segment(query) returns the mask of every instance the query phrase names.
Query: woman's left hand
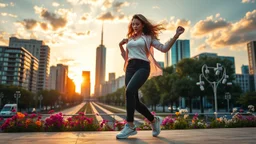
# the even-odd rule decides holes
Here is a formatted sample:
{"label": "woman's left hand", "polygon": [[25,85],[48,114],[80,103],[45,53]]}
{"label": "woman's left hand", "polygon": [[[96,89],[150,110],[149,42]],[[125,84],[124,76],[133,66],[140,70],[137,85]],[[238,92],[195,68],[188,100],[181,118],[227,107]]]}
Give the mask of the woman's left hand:
{"label": "woman's left hand", "polygon": [[176,30],[176,35],[178,35],[178,36],[182,34],[185,30],[182,26],[178,26]]}

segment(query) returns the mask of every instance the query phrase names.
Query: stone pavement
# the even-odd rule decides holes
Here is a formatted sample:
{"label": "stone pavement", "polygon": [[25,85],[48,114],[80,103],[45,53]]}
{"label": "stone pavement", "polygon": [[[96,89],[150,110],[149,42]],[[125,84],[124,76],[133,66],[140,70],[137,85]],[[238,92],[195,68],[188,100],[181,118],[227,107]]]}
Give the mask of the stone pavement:
{"label": "stone pavement", "polygon": [[31,133],[0,133],[0,144],[120,144],[127,144],[131,143],[144,144],[159,144],[163,143],[170,144],[256,144],[256,128],[227,128],[223,129],[210,129],[188,130],[163,130],[158,137],[151,137],[151,131],[139,131],[137,135],[124,139],[119,140],[115,137],[118,131],[90,132],[53,132]]}

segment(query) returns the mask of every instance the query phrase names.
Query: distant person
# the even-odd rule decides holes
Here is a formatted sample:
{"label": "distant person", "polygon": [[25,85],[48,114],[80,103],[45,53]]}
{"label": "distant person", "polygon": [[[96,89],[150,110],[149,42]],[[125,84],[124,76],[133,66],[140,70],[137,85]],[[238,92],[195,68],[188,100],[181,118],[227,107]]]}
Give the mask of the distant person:
{"label": "distant person", "polygon": [[36,113],[36,109],[34,107],[32,110],[32,113]]}
{"label": "distant person", "polygon": [[[128,138],[129,136],[137,134],[136,127],[133,122],[134,122],[134,115],[135,109],[144,116],[151,122],[151,126],[153,131],[152,134],[155,137],[159,135],[161,128],[162,119],[160,117],[152,115],[146,106],[142,103],[140,101],[138,97],[138,91],[141,86],[145,83],[149,76],[155,76],[162,75],[162,70],[161,68],[154,58],[153,54],[153,47],[164,53],[168,52],[172,46],[178,38],[185,30],[183,27],[179,26],[177,27],[176,34],[164,45],[159,42],[157,37],[161,30],[165,30],[164,29],[161,24],[154,25],[149,22],[144,16],[140,14],[135,14],[132,18],[130,23],[128,27],[128,31],[127,38],[123,39],[119,44],[121,54],[125,61],[124,67],[125,75],[126,97],[126,107],[127,115],[126,119],[127,123],[122,131],[116,135],[116,139]],[[126,44],[126,50],[124,50],[123,45]]]}

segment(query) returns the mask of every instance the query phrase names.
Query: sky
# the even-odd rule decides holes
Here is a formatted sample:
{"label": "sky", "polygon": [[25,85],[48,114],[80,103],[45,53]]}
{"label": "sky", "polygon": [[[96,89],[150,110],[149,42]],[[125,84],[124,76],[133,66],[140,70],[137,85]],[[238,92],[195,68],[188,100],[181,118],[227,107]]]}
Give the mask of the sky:
{"label": "sky", "polygon": [[[235,57],[236,73],[241,73],[241,65],[248,65],[248,57],[246,44],[250,41],[256,40],[256,4],[255,0],[0,0],[0,45],[8,45],[9,41],[9,37],[14,36],[24,39],[35,39],[42,40],[51,48],[50,61],[51,66],[60,63],[65,64],[69,66],[69,77],[73,79],[76,84],[76,91],[80,92],[79,86],[82,81],[82,71],[90,71],[91,77],[91,89],[93,93],[95,74],[96,48],[100,45],[102,24],[104,22],[104,38],[103,43],[107,49],[106,68],[106,82],[108,79],[108,73],[115,72],[117,77],[124,75],[123,68],[124,61],[121,56],[118,44],[122,39],[126,37],[129,22],[134,14],[142,14],[154,24],[162,23],[166,29],[159,36],[160,42],[164,43],[174,36],[177,26],[183,26],[186,30],[178,39],[190,39],[190,53],[191,57],[204,52],[209,52],[216,53],[221,56],[231,56]],[[155,57],[157,61],[164,61],[164,53],[155,50]]]}

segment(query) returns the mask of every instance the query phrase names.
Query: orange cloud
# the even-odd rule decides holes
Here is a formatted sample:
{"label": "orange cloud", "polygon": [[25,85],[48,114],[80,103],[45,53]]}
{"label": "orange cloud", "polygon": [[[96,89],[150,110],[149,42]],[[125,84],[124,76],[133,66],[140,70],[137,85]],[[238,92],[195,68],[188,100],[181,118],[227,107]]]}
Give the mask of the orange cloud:
{"label": "orange cloud", "polygon": [[[255,40],[256,30],[256,18],[255,20],[256,14],[256,10],[251,11],[253,12],[247,12],[245,16],[240,20],[238,22],[230,23],[232,22],[227,22],[222,19],[221,22],[215,22],[208,20],[204,20],[197,23],[195,27],[194,36],[198,36],[198,35],[207,37],[206,41],[209,46],[215,49],[218,48],[228,47],[233,49],[234,51],[235,47],[238,47],[245,46],[248,41],[252,41]],[[207,22],[209,24],[203,24],[203,22]]]}
{"label": "orange cloud", "polygon": [[208,17],[206,20],[201,20],[195,24],[194,29],[193,27],[192,35],[195,36],[203,36],[212,32],[216,30],[222,29],[227,27],[231,24],[230,23],[225,21],[224,19],[220,18],[218,20],[214,20],[213,17],[213,16]]}
{"label": "orange cloud", "polygon": [[31,30],[35,28],[37,26],[38,22],[36,20],[32,19],[24,19],[24,20],[20,22],[27,30]]}
{"label": "orange cloud", "polygon": [[67,22],[67,21],[66,17],[58,17],[56,14],[48,12],[48,11],[44,9],[41,11],[41,15],[45,20],[49,21],[54,31],[60,28],[62,28],[66,26]]}

